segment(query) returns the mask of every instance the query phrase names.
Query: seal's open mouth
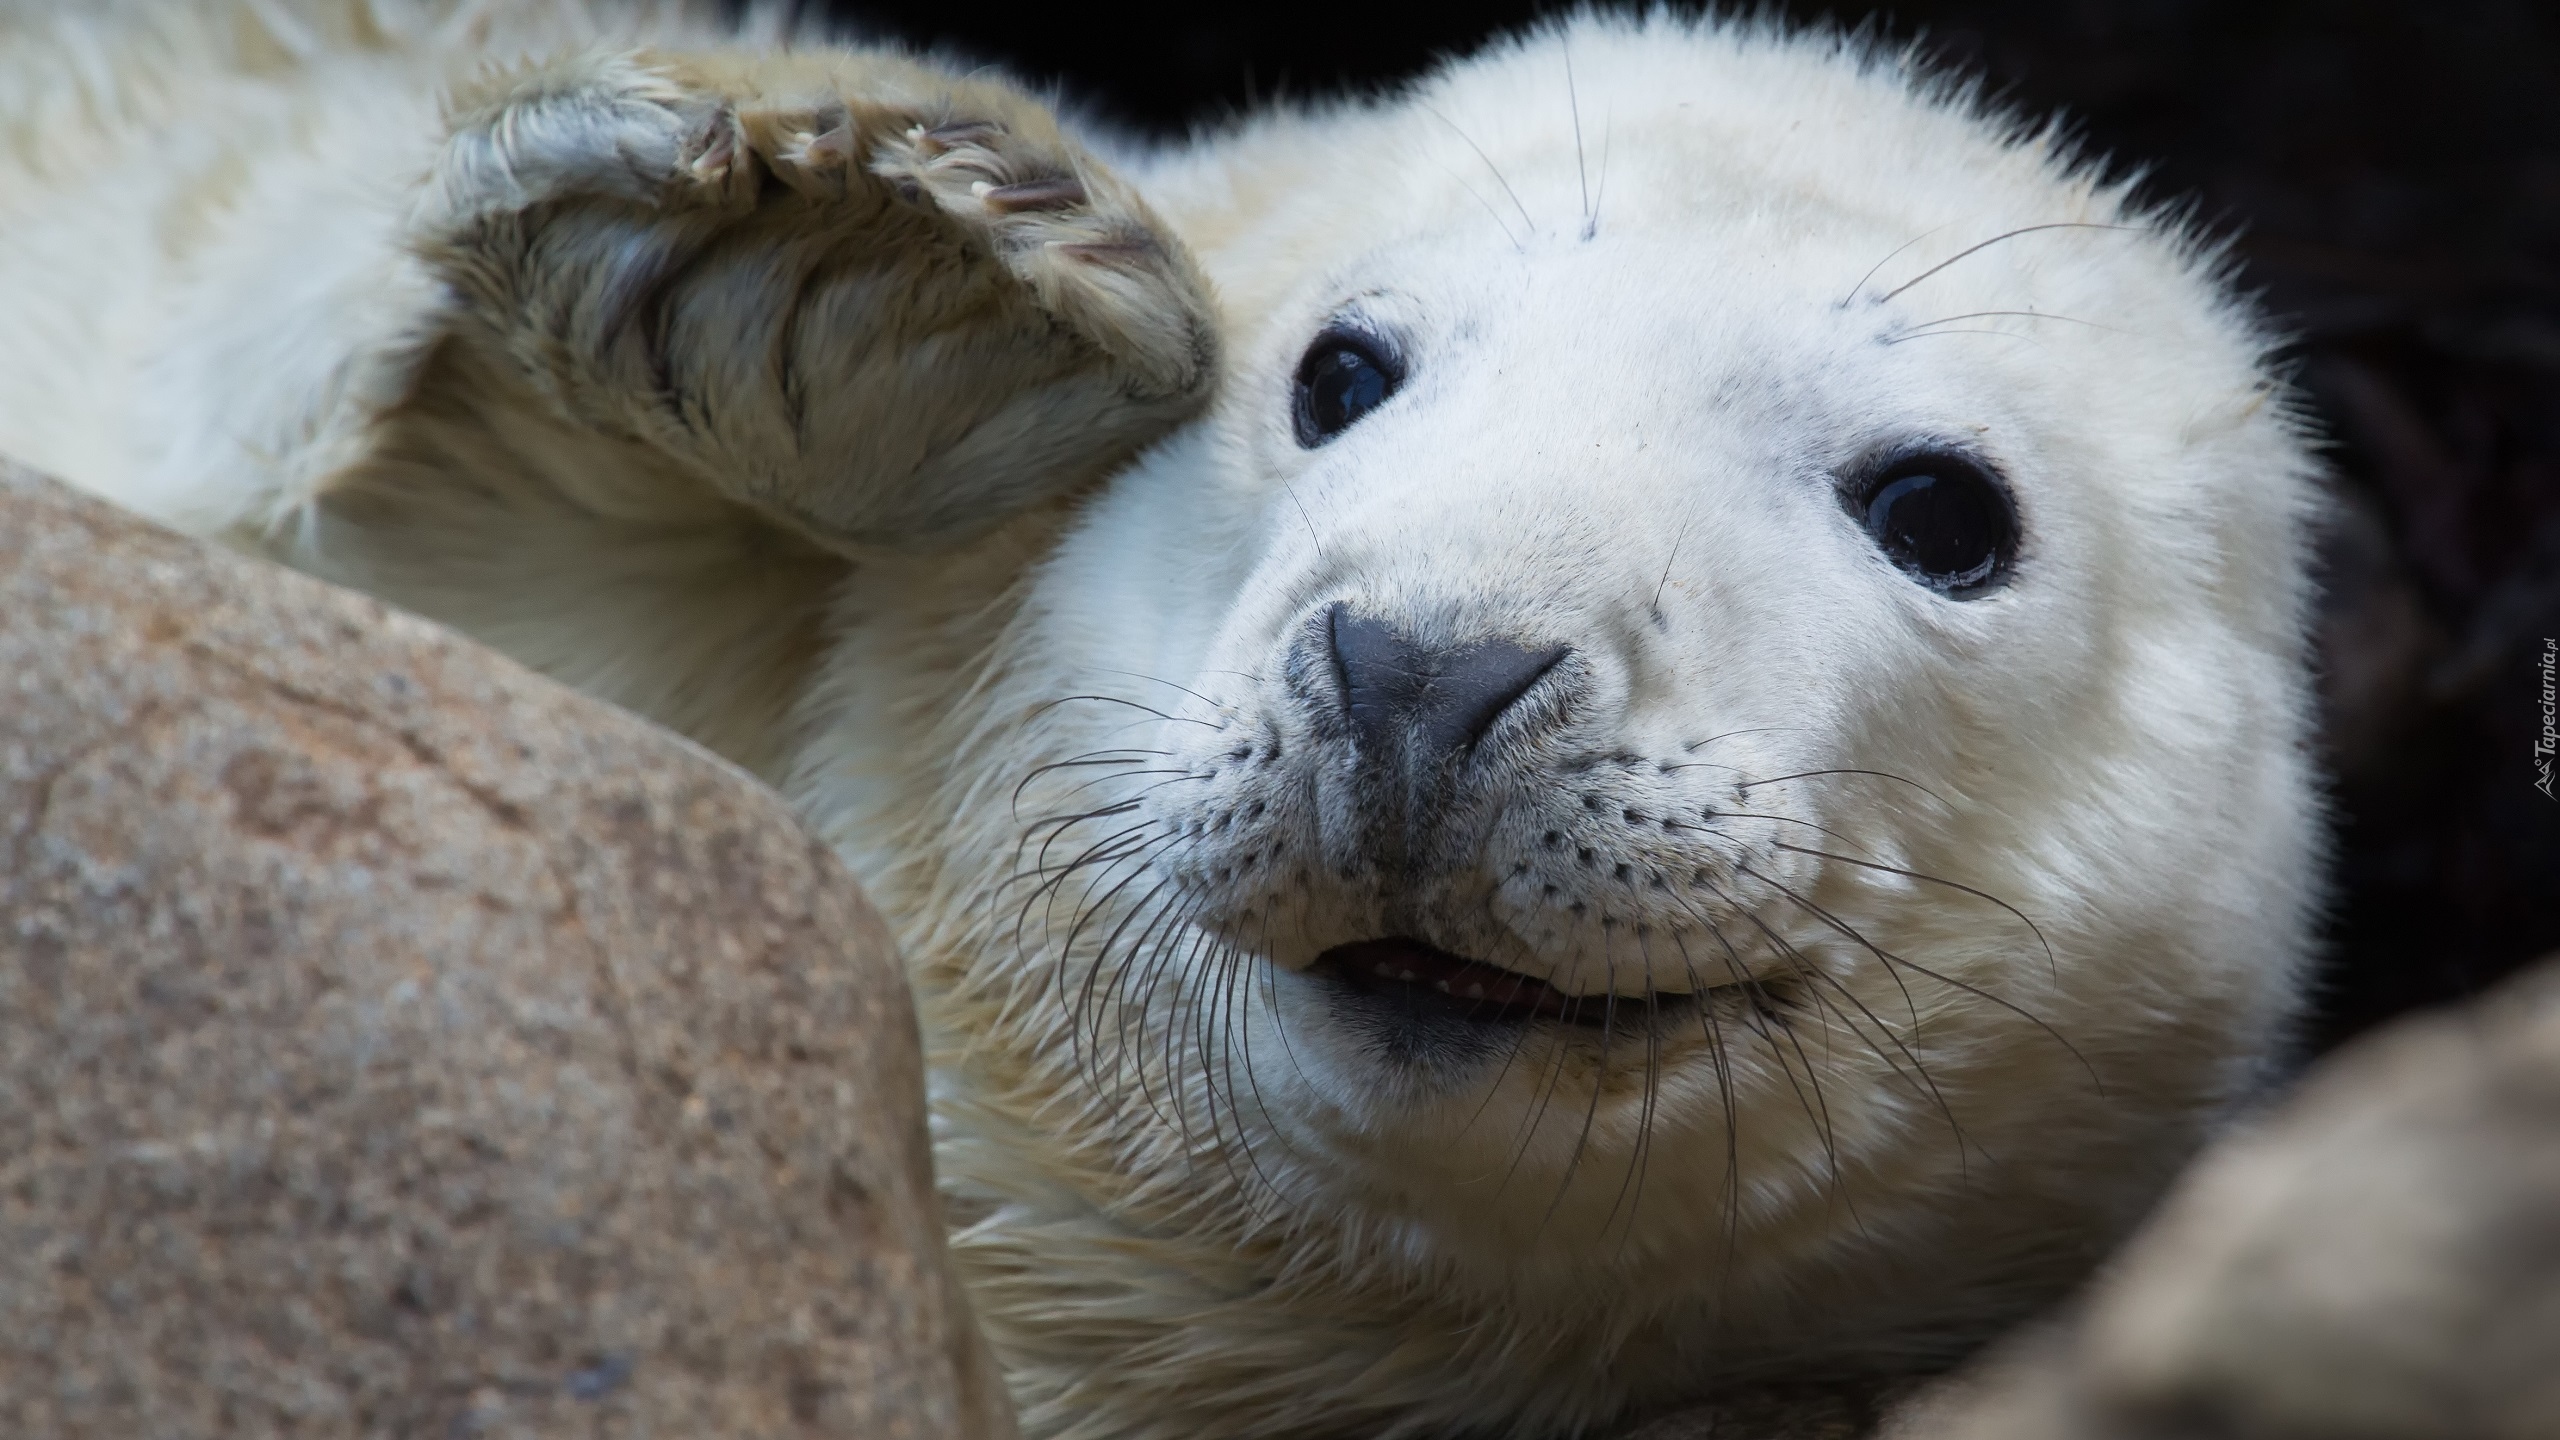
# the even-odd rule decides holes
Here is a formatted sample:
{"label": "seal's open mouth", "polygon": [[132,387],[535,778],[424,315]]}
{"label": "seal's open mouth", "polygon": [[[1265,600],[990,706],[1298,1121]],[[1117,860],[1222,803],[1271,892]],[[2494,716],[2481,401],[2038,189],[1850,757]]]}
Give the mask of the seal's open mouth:
{"label": "seal's open mouth", "polygon": [[1402,936],[1352,942],[1320,953],[1312,970],[1353,991],[1441,1016],[1492,1024],[1516,1024],[1545,1019],[1593,1027],[1625,1025],[1651,1016],[1657,1004],[1689,998],[1684,995],[1637,996],[1569,995],[1538,979],[1447,952],[1416,939]]}

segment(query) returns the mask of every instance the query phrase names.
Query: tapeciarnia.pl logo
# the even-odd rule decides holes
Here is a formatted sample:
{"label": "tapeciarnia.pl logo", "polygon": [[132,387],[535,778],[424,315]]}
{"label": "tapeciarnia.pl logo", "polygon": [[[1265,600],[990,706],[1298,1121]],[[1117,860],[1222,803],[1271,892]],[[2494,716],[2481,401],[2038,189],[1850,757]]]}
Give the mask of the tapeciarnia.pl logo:
{"label": "tapeciarnia.pl logo", "polygon": [[2537,775],[2535,787],[2548,798],[2559,799],[2554,793],[2554,771],[2555,749],[2560,749],[2560,704],[2560,686],[2555,683],[2560,677],[2560,642],[2546,636],[2539,659],[2541,727],[2534,749]]}

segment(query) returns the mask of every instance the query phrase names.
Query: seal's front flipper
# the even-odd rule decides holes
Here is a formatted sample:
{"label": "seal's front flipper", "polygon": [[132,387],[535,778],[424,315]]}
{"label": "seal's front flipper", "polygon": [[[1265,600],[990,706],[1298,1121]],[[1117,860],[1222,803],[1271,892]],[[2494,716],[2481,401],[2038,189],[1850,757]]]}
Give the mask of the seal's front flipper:
{"label": "seal's front flipper", "polygon": [[1190,258],[1129,187],[1064,136],[1046,109],[1000,83],[955,79],[893,57],[838,52],[819,56],[590,57],[496,78],[462,99],[420,215],[416,244],[459,299],[451,339],[482,356],[479,374],[514,380],[557,417],[664,458],[676,471],[831,548],[946,546],[1102,475],[1200,407],[1214,378],[1215,338],[1206,286]]}

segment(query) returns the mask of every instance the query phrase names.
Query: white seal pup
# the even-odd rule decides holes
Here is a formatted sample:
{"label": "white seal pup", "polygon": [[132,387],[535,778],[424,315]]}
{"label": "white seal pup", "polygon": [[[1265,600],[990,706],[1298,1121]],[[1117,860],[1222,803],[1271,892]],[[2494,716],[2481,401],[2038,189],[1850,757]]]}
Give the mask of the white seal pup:
{"label": "white seal pup", "polygon": [[2210,248],[2032,130],[1858,42],[1731,22],[1584,18],[1493,47],[1391,97],[1261,114],[1166,150],[1102,147],[1000,83],[652,9],[599,19],[581,4],[247,0],[188,9],[20,10],[8,22],[0,224],[0,448],[159,515],[389,596],[689,733],[771,777],[852,863],[902,935],[935,1061],[938,1153],[960,1267],[1036,1437],[1572,1436],[1751,1377],[1930,1366],[2070,1284],[2267,1068],[2302,984],[2320,852],[2303,641],[2318,473],[2257,321]]}

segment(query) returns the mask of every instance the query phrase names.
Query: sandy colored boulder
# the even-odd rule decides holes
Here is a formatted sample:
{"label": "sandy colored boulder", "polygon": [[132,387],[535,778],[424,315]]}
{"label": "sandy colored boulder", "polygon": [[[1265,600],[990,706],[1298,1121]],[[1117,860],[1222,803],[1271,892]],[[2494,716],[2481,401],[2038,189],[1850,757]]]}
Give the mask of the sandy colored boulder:
{"label": "sandy colored boulder", "polygon": [[2258,1125],[2209,1151],[2095,1287],[2080,1318],[2018,1338],[1886,1435],[1893,1440],[2413,1440],[2545,1440],[2560,1433],[2560,955],[2463,1010],[2403,1022],[2322,1064],[2297,1094]]}
{"label": "sandy colored boulder", "polygon": [[20,473],[0,471],[0,1434],[69,1437],[329,1436],[998,1437],[1012,1432],[947,1269],[925,1145],[919,1043],[889,939],[854,885],[769,793],[719,760],[442,632],[356,596],[184,541]]}

